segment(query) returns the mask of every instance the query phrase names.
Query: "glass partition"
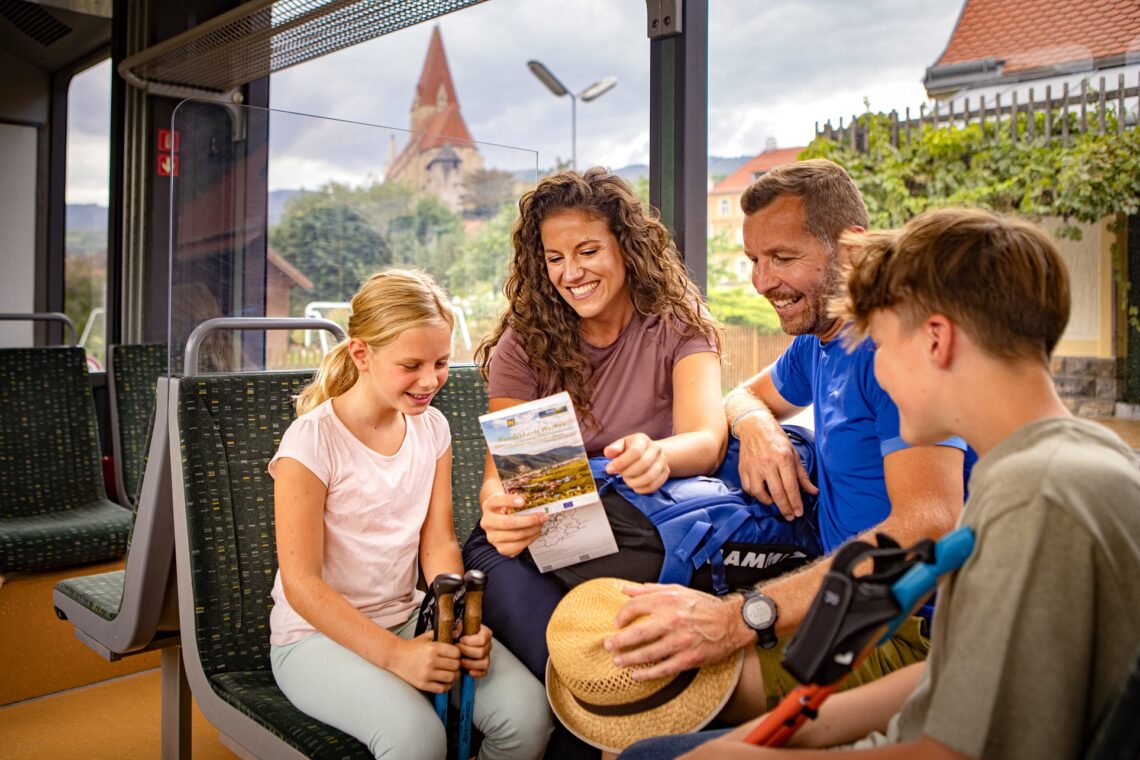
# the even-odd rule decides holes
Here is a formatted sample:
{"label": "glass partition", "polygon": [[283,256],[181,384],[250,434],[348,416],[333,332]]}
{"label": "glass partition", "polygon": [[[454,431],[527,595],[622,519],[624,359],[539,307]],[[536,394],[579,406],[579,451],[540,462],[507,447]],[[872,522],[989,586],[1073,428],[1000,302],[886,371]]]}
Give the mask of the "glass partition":
{"label": "glass partition", "polygon": [[[504,305],[501,286],[510,257],[510,230],[517,213],[517,197],[537,184],[537,155],[534,151],[282,111],[186,100],[176,108],[169,135],[160,136],[159,171],[172,174],[169,320],[170,370],[180,375],[187,335],[204,320],[222,316],[323,317],[347,325],[349,299],[368,275],[387,266],[414,267],[428,272],[451,294],[457,317],[453,340],[452,362],[469,362],[481,337],[490,330]],[[200,349],[199,372],[316,367],[332,340],[327,332],[300,329],[262,334],[254,332],[213,334]]]}

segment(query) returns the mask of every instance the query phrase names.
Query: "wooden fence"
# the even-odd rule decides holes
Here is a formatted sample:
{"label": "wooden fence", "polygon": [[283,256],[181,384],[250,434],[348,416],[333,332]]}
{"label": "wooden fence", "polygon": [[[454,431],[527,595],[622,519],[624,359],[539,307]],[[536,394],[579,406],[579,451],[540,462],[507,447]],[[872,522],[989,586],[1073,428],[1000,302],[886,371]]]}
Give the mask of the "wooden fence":
{"label": "wooden fence", "polygon": [[781,333],[774,334],[762,333],[752,326],[736,325],[728,325],[725,329],[723,348],[722,389],[728,391],[772,363],[790,344],[794,337]]}
{"label": "wooden fence", "polygon": [[[945,102],[935,101],[930,109],[924,104],[919,107],[917,117],[913,117],[909,106],[902,115],[895,111],[889,112],[891,145],[897,148],[910,143],[912,131],[919,135],[924,127],[944,127],[961,128],[975,122],[996,144],[1006,132],[1014,144],[1020,140],[1051,142],[1056,139],[1068,148],[1071,132],[1086,133],[1095,131],[1102,136],[1114,128],[1119,133],[1137,126],[1136,114],[1129,123],[1126,106],[1133,102],[1140,113],[1140,72],[1135,85],[1127,87],[1124,74],[1118,75],[1114,90],[1102,75],[1094,89],[1088,79],[1082,79],[1078,88],[1071,88],[1067,82],[1056,92],[1052,86],[1046,86],[1043,93],[1035,88],[1029,88],[1025,102],[1020,102],[1016,90],[1004,102],[1000,93],[989,100],[982,94],[974,105],[967,96],[958,110],[953,100]],[[837,128],[829,120],[822,126],[816,121],[816,134],[848,145],[855,150],[866,153],[868,146],[868,115],[853,115],[845,127],[841,117]],[[1042,117],[1043,125],[1038,125],[1038,116]]]}

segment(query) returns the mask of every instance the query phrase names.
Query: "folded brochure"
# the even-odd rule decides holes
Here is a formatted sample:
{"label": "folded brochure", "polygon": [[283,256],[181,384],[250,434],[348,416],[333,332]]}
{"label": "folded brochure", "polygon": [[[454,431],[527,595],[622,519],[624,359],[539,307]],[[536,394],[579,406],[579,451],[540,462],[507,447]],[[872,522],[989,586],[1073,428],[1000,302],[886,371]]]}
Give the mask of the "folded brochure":
{"label": "folded brochure", "polygon": [[591,474],[576,415],[568,392],[555,395],[480,416],[479,421],[505,492],[524,496],[525,502],[517,513],[544,511],[551,515],[540,536],[528,547],[538,568],[544,572],[617,552],[617,545]]}

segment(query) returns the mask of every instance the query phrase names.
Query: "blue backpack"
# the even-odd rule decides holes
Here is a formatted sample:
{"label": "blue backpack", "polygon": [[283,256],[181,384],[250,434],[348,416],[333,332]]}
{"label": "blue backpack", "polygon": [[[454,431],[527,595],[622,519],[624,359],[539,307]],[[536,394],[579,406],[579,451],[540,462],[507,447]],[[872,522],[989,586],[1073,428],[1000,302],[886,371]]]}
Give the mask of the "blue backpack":
{"label": "blue backpack", "polygon": [[[666,551],[658,582],[689,585],[721,595],[730,591],[776,577],[812,561],[821,554],[816,517],[816,498],[803,493],[805,516],[788,522],[774,505],[765,505],[740,489],[738,469],[739,442],[731,437],[727,455],[713,478],[703,476],[669,479],[657,492],[640,495],[627,486],[620,476],[605,473],[606,458],[592,458],[589,463],[601,495],[613,490],[644,514],[658,530]],[[784,427],[814,482],[815,476],[814,436],[810,430],[789,425]]]}

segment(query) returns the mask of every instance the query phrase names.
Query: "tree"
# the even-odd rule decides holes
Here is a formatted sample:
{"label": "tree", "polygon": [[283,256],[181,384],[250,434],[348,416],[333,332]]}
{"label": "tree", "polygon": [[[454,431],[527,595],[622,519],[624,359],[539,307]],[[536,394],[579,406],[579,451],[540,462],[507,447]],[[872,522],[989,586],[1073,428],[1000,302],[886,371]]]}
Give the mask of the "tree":
{"label": "tree", "polygon": [[298,209],[288,209],[277,226],[270,231],[270,243],[284,259],[295,266],[314,283],[312,292],[293,291],[294,313],[300,313],[306,301],[347,301],[367,276],[393,261],[387,244],[370,224],[350,207],[332,198],[327,198],[323,204],[310,204],[307,197]]}
{"label": "tree", "polygon": [[[356,187],[330,182],[315,192],[302,194],[290,199],[278,225],[270,231],[270,242],[284,258],[313,280],[317,290],[331,290],[341,294],[329,300],[343,300],[354,292],[368,275],[385,266],[392,265],[422,269],[437,278],[444,287],[448,287],[447,276],[463,233],[461,220],[436,196],[419,194],[410,186],[400,183],[377,183]],[[324,296],[309,294],[301,296],[311,300],[325,300]],[[309,250],[315,243],[317,251]]]}
{"label": "tree", "polygon": [[501,206],[497,214],[485,225],[468,235],[458,248],[455,260],[449,272],[449,281],[454,284],[454,292],[460,295],[479,294],[497,290],[506,276],[513,253],[511,232],[518,215],[517,206],[513,203],[506,203]]}
{"label": "tree", "polygon": [[[983,126],[973,123],[963,128],[925,126],[913,141],[898,148],[891,145],[889,116],[867,113],[861,120],[868,129],[868,150],[862,153],[823,137],[815,138],[800,158],[828,157],[846,168],[862,192],[874,227],[896,227],[928,208],[967,205],[1034,218],[1047,216],[1093,224],[1109,216],[1118,224],[1127,216],[1140,212],[1140,129],[1133,127],[1118,133],[1115,113],[1107,113],[1106,134],[1079,131],[1077,113],[1068,114],[1069,147],[1062,142],[1063,115],[1054,110],[1052,141],[1011,139],[1009,117]],[[1140,333],[1140,309],[1129,302],[1131,285],[1119,246],[1113,245],[1118,298],[1133,329]],[[1035,134],[1045,135],[1044,113],[1019,114],[1019,134],[1025,135],[1026,118],[1034,118]],[[1059,237],[1080,238],[1079,228],[1066,223],[1056,231]]]}
{"label": "tree", "polygon": [[504,204],[513,200],[515,195],[513,177],[509,172],[495,169],[475,169],[464,177],[464,189],[461,199],[464,217],[471,219],[491,219]]}

